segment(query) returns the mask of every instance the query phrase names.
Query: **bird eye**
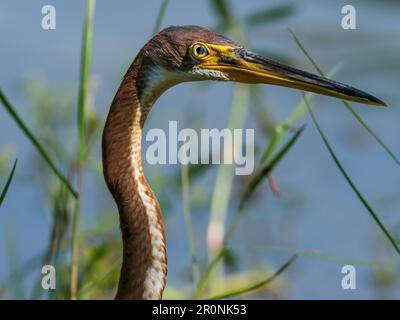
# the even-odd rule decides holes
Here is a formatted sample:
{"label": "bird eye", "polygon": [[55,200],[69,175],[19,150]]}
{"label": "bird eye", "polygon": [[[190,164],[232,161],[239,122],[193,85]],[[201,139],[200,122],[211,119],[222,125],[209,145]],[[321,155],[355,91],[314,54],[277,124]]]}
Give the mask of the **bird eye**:
{"label": "bird eye", "polygon": [[208,51],[206,47],[204,45],[200,44],[195,44],[192,48],[192,52],[194,57],[198,58],[202,58],[208,55]]}

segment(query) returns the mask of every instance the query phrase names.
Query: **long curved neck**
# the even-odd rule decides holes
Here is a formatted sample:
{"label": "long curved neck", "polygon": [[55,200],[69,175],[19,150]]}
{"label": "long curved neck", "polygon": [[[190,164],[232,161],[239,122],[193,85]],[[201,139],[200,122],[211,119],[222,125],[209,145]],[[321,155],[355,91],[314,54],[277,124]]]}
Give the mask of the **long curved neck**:
{"label": "long curved neck", "polygon": [[151,92],[151,99],[144,97],[149,93],[144,90],[148,85],[147,78],[142,77],[143,68],[140,56],[134,62],[125,76],[115,96],[107,118],[103,135],[103,170],[106,182],[118,207],[123,244],[123,260],[116,299],[161,299],[166,282],[166,246],[164,230],[160,207],[156,198],[144,177],[142,166],[141,151],[142,129],[149,110],[156,99],[165,89],[160,87],[156,90]]}

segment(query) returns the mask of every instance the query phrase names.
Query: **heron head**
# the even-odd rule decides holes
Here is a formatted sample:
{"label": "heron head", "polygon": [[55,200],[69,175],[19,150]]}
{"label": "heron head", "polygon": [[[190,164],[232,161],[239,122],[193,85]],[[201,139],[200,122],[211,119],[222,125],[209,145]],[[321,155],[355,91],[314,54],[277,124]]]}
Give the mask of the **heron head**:
{"label": "heron head", "polygon": [[288,87],[372,105],[385,105],[382,101],[375,97],[354,87],[285,65],[249,51],[228,38],[201,27],[195,26],[172,26],[161,31],[144,47],[144,51],[148,53],[153,64],[167,71],[176,83],[187,81],[210,80],[221,80],[245,83],[261,83]]}

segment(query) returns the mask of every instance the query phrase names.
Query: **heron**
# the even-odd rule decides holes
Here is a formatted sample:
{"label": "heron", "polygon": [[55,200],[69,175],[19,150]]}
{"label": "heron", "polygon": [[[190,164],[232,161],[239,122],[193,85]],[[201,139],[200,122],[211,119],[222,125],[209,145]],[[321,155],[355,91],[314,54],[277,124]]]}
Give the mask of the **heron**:
{"label": "heron", "polygon": [[365,92],[345,84],[282,64],[247,50],[227,37],[200,26],[171,26],[162,30],[150,39],[139,52],[125,74],[112,102],[106,121],[102,138],[102,157],[104,178],[118,208],[123,247],[122,262],[116,299],[161,299],[166,283],[167,268],[166,239],[161,209],[156,197],[144,175],[141,154],[143,129],[148,113],[158,98],[168,89],[180,83],[205,80],[228,81],[252,84],[268,84],[292,88],[371,105],[385,106],[381,100]]}

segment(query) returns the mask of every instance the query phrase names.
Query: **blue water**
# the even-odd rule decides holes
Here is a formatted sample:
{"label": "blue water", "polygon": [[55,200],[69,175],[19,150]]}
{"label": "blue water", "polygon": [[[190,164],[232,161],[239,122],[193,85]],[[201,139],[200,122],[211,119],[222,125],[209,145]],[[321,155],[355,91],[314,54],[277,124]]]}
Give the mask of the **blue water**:
{"label": "blue water", "polygon": [[[371,217],[343,179],[323,145],[309,117],[305,116],[298,124],[307,123],[307,128],[300,140],[273,174],[283,191],[280,199],[275,198],[265,184],[249,208],[249,213],[241,220],[239,232],[232,245],[240,251],[240,267],[244,269],[266,264],[276,268],[288,257],[290,250],[319,252],[333,257],[383,263],[375,269],[368,264],[357,265],[357,290],[343,290],[340,284],[342,263],[301,255],[288,272],[283,297],[297,299],[333,299],[400,298],[399,279],[399,258]],[[344,66],[334,78],[369,92],[385,101],[389,108],[373,108],[354,104],[354,108],[391,148],[400,157],[399,135],[400,67],[399,61],[400,45],[399,4],[394,1],[353,1],[357,11],[357,30],[343,30],[340,25],[342,1],[296,1],[295,14],[290,18],[253,29],[246,34],[250,44],[257,48],[280,52],[294,59],[296,66],[313,71],[286,29],[292,28],[325,71],[340,61]],[[51,1],[57,11],[57,30],[45,31],[40,28],[42,1],[6,1],[0,2],[0,54],[1,60],[0,85],[18,111],[31,127],[35,127],[25,86],[28,80],[38,76],[44,77],[51,86],[67,91],[76,101],[79,68],[81,30],[85,6],[84,2]],[[42,167],[37,165],[37,154],[6,112],[0,107],[0,150],[12,144],[19,160],[17,173],[8,197],[0,210],[0,284],[6,281],[10,272],[10,247],[18,253],[17,265],[22,264],[46,248],[50,229],[50,204],[46,199],[40,178]],[[400,169],[363,129],[337,100],[318,96],[316,113],[338,156],[356,184],[389,229],[398,236],[400,232],[399,202]],[[101,80],[95,104],[104,118],[124,71],[150,35],[158,11],[159,1],[142,1],[139,8],[133,1],[100,1],[96,4],[92,74]],[[194,118],[199,117],[206,128],[224,128],[227,122],[233,85],[224,83],[206,85],[190,83],[169,90],[157,103],[146,126],[167,129],[169,120],[177,120],[180,128],[190,127]],[[188,249],[183,219],[180,193],[173,198],[178,203],[172,207],[177,212],[166,220],[168,238],[169,284],[175,287],[186,286],[181,270],[188,266]],[[163,25],[195,24],[213,27],[217,22],[207,1],[171,1]],[[87,228],[103,214],[114,212],[115,208],[103,182],[97,184],[88,179],[85,188],[83,228]],[[283,120],[301,97],[300,93],[289,89],[263,86],[264,98],[275,119]],[[205,252],[204,242],[207,223],[207,210],[195,210],[194,221],[199,251]],[[242,16],[266,7],[265,1],[232,1],[233,11]],[[388,265],[395,267],[390,286],[379,288],[375,285],[373,274]],[[250,105],[246,128],[255,128],[257,145],[261,148],[269,141],[257,126],[254,111]],[[178,166],[145,166],[149,179],[163,173],[178,171]],[[216,167],[207,172],[203,182],[210,190],[215,179]],[[28,288],[40,271],[38,267],[29,278]],[[234,191],[231,210],[236,207]],[[272,6],[282,1],[267,1]],[[75,137],[65,145],[73,145]],[[96,156],[101,151],[98,142]]]}

